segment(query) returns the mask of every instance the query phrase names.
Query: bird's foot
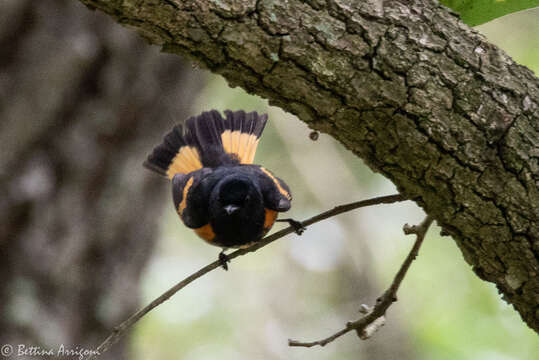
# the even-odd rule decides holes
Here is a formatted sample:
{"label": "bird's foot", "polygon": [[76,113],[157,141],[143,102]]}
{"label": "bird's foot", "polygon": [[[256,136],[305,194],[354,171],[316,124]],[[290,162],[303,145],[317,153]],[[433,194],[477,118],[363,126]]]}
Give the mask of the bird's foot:
{"label": "bird's foot", "polygon": [[226,271],[228,270],[228,264],[230,261],[229,257],[225,254],[225,250],[224,249],[219,253],[218,258],[218,259],[223,269]]}
{"label": "bird's foot", "polygon": [[306,229],[306,228],[301,222],[290,218],[285,218],[287,219],[279,219],[275,221],[280,222],[286,222],[292,227],[293,227],[296,234],[301,235]]}

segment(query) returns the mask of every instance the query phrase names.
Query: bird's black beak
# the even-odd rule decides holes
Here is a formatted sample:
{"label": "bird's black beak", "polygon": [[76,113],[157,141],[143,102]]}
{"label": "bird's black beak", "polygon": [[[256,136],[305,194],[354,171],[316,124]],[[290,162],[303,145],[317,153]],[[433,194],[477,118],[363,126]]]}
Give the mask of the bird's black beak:
{"label": "bird's black beak", "polygon": [[233,213],[239,209],[239,207],[235,205],[228,205],[224,207],[224,208],[228,215],[229,215]]}

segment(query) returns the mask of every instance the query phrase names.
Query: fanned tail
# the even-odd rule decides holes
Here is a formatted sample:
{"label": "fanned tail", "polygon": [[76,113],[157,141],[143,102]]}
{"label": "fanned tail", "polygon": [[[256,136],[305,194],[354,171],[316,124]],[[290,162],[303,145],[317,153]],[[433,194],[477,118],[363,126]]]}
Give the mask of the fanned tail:
{"label": "fanned tail", "polygon": [[207,111],[198,116],[187,119],[184,126],[177,125],[166,135],[162,144],[158,145],[148,157],[143,166],[171,179],[178,173],[186,174],[204,167],[212,168],[229,163],[251,164],[253,162],[259,140],[267,121],[267,115],[254,112],[246,113],[242,110],[233,112],[229,110],[225,111],[225,119],[217,110]]}

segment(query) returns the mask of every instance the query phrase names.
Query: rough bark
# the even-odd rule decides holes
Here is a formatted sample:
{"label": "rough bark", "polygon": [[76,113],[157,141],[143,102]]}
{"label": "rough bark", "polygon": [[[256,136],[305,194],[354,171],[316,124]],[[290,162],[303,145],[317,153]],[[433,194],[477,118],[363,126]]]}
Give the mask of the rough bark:
{"label": "rough bark", "polygon": [[[0,141],[2,148],[0,159],[0,302],[2,309],[0,320],[0,344],[11,344],[17,350],[19,344],[57,350],[62,343],[68,349],[93,349],[112,328],[138,308],[138,280],[153,246],[162,203],[170,201],[165,186],[159,186],[159,180],[143,169],[142,164],[147,152],[176,120],[171,114],[188,117],[189,104],[199,86],[190,69],[183,66],[176,56],[160,54],[155,48],[150,48],[134,34],[120,27],[104,15],[88,12],[83,5],[72,1],[48,1],[15,0],[0,2]],[[105,355],[104,359],[127,358],[125,341]]]}
{"label": "rough bark", "polygon": [[80,0],[91,7],[100,9],[116,18],[118,22],[133,27],[153,43],[161,45],[164,51],[188,56],[201,65],[224,76],[232,86],[240,86],[295,114],[313,128],[330,134],[363,159],[372,169],[385,175],[436,219],[445,232],[453,236],[467,261],[479,277],[495,283],[505,299],[512,304],[530,327],[539,331],[539,221],[538,163],[539,157],[539,82],[530,70],[515,63],[504,53],[461,22],[455,14],[431,0],[356,1],[352,0],[220,0],[136,0],[109,1]]}

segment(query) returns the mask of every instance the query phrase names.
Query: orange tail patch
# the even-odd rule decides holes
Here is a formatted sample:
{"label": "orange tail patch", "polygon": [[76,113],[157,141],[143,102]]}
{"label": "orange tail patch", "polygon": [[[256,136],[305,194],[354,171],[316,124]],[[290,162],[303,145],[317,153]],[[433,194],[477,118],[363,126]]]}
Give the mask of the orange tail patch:
{"label": "orange tail patch", "polygon": [[199,156],[198,151],[195,147],[187,146],[182,146],[179,150],[175,156],[172,160],[169,166],[166,171],[166,174],[169,179],[173,178],[175,174],[179,173],[183,174],[187,174],[202,168],[203,167]]}
{"label": "orange tail patch", "polygon": [[267,121],[267,114],[260,115],[255,112],[247,113],[240,111],[232,112],[228,110],[225,111],[226,117],[224,120],[224,130],[221,136],[221,141],[225,152],[234,156],[243,164],[252,164],[254,159],[259,140]]}

